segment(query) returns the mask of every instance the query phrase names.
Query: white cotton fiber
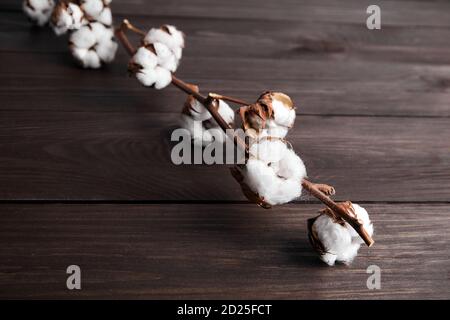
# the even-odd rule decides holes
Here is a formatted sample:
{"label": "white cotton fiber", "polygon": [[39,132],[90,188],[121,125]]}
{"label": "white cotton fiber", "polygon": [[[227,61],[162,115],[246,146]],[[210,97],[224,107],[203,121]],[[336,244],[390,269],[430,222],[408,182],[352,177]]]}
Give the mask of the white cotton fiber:
{"label": "white cotton fiber", "polygon": [[99,22],[107,26],[111,26],[112,22],[112,15],[110,7],[109,9],[109,4],[111,1],[107,2],[100,0],[80,0],[80,6],[83,11],[88,18],[97,22]]}
{"label": "white cotton fiber", "polygon": [[51,21],[51,25],[54,31],[58,35],[66,34],[65,33],[70,30],[77,30],[88,23],[87,19],[85,19],[84,13],[78,5],[74,3],[68,3],[61,1],[55,7],[52,14]]}
{"label": "white cotton fiber", "polygon": [[184,48],[184,37],[183,33],[173,26],[169,25],[164,25],[157,29],[153,27],[147,34],[144,39],[144,42],[150,44],[161,43],[173,50],[175,49]]}
{"label": "white cotton fiber", "polygon": [[271,205],[283,204],[291,201],[301,196],[302,188],[301,182],[306,176],[306,169],[301,158],[282,141],[278,139],[267,138],[258,143],[254,143],[250,148],[250,157],[245,167],[241,172],[244,177],[243,181],[249,188],[266,202]]}
{"label": "white cotton fiber", "polygon": [[24,0],[22,6],[25,13],[31,20],[39,26],[45,25],[49,20],[56,2],[52,0]]}
{"label": "white cotton fiber", "polygon": [[114,59],[118,46],[114,40],[114,36],[112,28],[104,26],[102,23],[94,22],[80,28],[71,34],[70,39],[70,46],[73,56],[86,68],[97,68],[101,67],[102,63],[109,63]]}
{"label": "white cotton fiber", "polygon": [[[177,70],[182,54],[182,49],[184,46],[184,36],[182,32],[178,30],[173,26],[165,25],[157,29],[151,29],[143,39],[143,45],[130,60],[133,67],[129,70],[135,73],[138,80],[145,86],[153,86],[157,89],[162,89],[171,83],[171,74]],[[142,48],[152,52],[154,56],[149,56],[148,53],[143,54]],[[156,56],[156,65],[155,65],[153,57]],[[138,70],[134,67],[138,65]]]}
{"label": "white cotton fiber", "polygon": [[[206,146],[215,141],[220,143],[224,143],[226,139],[226,135],[213,118],[207,109],[197,100],[190,96],[187,100],[181,116],[180,126],[188,130],[191,134],[192,140],[195,145]],[[230,106],[226,102],[219,100],[218,112],[228,124],[233,125],[234,121],[234,113]]]}
{"label": "white cotton fiber", "polygon": [[248,131],[248,135],[254,138],[261,138],[267,136],[283,138],[287,135],[288,131],[294,124],[296,115],[293,103],[288,95],[278,92],[264,92],[258,99],[256,103],[248,106],[241,107],[241,115],[244,128]]}
{"label": "white cotton fiber", "polygon": [[[338,262],[346,264],[350,264],[356,256],[360,245],[364,242],[354,229],[346,222],[342,220],[336,221],[336,219],[324,213],[316,218],[312,226],[312,230],[323,248],[324,252],[320,252],[320,258],[326,263],[331,266]],[[357,204],[351,204],[357,217],[357,218],[361,220],[366,231],[367,231],[371,237],[373,233],[373,226],[366,210]]]}

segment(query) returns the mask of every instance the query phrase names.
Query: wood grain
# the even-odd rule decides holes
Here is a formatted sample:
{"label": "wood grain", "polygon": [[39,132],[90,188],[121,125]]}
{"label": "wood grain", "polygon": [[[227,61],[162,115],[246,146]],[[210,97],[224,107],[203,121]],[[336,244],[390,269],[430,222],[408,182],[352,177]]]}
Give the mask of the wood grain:
{"label": "wood grain", "polygon": [[[173,144],[170,140],[170,134],[177,125],[178,115],[171,114],[147,113],[139,114],[120,112],[6,112],[0,112],[0,180],[0,199],[7,200],[47,199],[56,200],[214,200],[229,201],[244,200],[238,185],[233,179],[225,166],[187,165],[176,166],[171,162],[170,154]],[[337,189],[337,198],[372,201],[448,201],[448,190],[450,186],[450,167],[449,140],[435,138],[450,136],[450,119],[384,118],[350,117],[310,117],[297,117],[295,128],[289,138],[295,149],[302,157],[312,180],[333,184]]]}
{"label": "wood grain", "polygon": [[[263,23],[267,21],[303,21],[308,22],[315,21],[349,23],[364,23],[367,17],[366,8],[373,3],[369,0],[329,0],[321,1],[319,5],[316,0],[304,0],[300,2],[293,0],[271,0],[262,2],[257,0],[248,0],[244,2],[239,0],[231,0],[226,2],[205,0],[192,0],[188,2],[173,0],[136,0],[132,1],[126,0],[115,0],[112,5],[115,14],[121,14],[125,15],[138,14],[149,18],[158,17],[177,18],[194,17],[200,20],[204,18],[221,18],[235,20],[257,20]],[[427,1],[414,0],[406,1],[398,1],[380,0],[376,2],[383,9],[383,25],[415,25],[424,27],[433,26],[443,26],[447,27],[450,20],[450,4],[447,0]],[[0,6],[0,10],[20,11],[20,2],[13,0],[3,0]]]}
{"label": "wood grain", "polygon": [[[372,32],[365,27],[367,0],[299,0],[238,1],[114,0],[112,4],[116,22],[126,17],[144,29],[166,23],[174,24],[187,33],[187,44],[177,76],[200,85],[203,91],[219,92],[252,101],[266,89],[285,91],[296,101],[298,117],[289,139],[306,163],[310,179],[336,186],[336,199],[360,202],[368,209],[376,227],[374,248],[362,247],[353,266],[329,268],[319,261],[308,245],[305,222],[322,207],[305,194],[298,202],[266,211],[247,203],[225,166],[186,165],[177,167],[170,162],[170,134],[175,127],[185,96],[174,88],[157,91],[142,87],[126,74],[127,55],[121,49],[114,63],[101,70],[84,70],[75,66],[67,50],[67,37],[56,37],[49,29],[30,28],[17,0],[1,0],[0,5],[0,243],[0,298],[172,298],[389,299],[450,299],[450,197],[450,4],[449,0],[421,1],[415,0],[377,1],[382,11],[382,30]],[[82,291],[66,290],[66,266],[77,263],[82,269]],[[382,268],[382,290],[368,290],[366,268],[374,264]]]}
{"label": "wood grain", "polygon": [[[321,21],[312,22],[270,21],[263,23],[251,20],[237,21],[209,19],[199,21],[198,17],[186,18],[176,18],[173,22],[188,33],[188,41],[179,75],[188,80],[198,83],[204,90],[221,92],[253,101],[259,93],[269,88],[288,92],[300,106],[299,112],[303,114],[367,115],[450,116],[450,110],[447,103],[450,98],[448,69],[444,66],[450,63],[450,43],[442,40],[450,37],[450,28],[434,27],[413,30],[407,26],[388,26],[381,32],[370,32],[363,24],[325,23]],[[130,92],[143,97],[150,97],[158,102],[161,96],[170,101],[165,109],[177,113],[177,99],[171,99],[173,91],[154,92],[136,85],[136,81],[126,79],[125,67],[128,58],[122,50],[115,64],[99,72],[76,69],[67,52],[67,46],[65,37],[56,38],[49,30],[30,29],[29,24],[20,12],[5,12],[0,14],[2,18],[0,37],[0,63],[5,75],[1,80],[1,97],[9,101],[7,108],[31,108],[38,109],[61,108],[58,104],[66,94],[93,98],[114,96],[112,104],[133,107],[132,101],[128,101]],[[25,90],[36,97],[33,106],[24,106],[17,94],[18,88],[20,93]],[[148,25],[148,19],[141,16],[126,16],[142,27]],[[158,25],[167,21],[166,17],[151,20],[152,25]],[[33,79],[44,75],[46,80],[38,87]],[[79,110],[80,104],[65,106],[73,110]],[[214,72],[203,72],[209,66],[214,66]],[[106,106],[110,105],[110,101],[98,105]]]}
{"label": "wood grain", "polygon": [[[351,267],[339,266],[331,268],[320,262],[310,247],[306,235],[306,219],[315,215],[320,205],[289,205],[265,211],[253,205],[203,205],[191,206],[170,204],[166,205],[2,205],[0,241],[9,245],[0,246],[0,281],[0,297],[57,298],[259,298],[366,298],[370,299],[389,298],[449,298],[450,258],[448,254],[450,211],[448,205],[389,205],[375,204],[365,205],[372,215],[376,228],[377,243],[373,248],[361,247],[359,255]],[[73,263],[82,268],[82,291],[70,291],[65,288],[66,267]],[[382,290],[368,290],[366,268],[374,263],[382,269]]]}

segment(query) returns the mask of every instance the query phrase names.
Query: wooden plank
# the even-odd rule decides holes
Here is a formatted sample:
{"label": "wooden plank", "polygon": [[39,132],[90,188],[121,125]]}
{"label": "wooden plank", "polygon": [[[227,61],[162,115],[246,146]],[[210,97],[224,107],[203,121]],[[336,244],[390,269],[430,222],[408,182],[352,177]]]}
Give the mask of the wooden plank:
{"label": "wooden plank", "polygon": [[[362,59],[381,59],[386,56],[393,58],[394,53],[401,62],[409,57],[408,61],[412,61],[437,64],[448,63],[448,57],[445,53],[450,49],[450,43],[442,40],[450,37],[450,22],[447,26],[437,27],[386,26],[380,31],[372,31],[360,25],[350,23],[289,21],[270,21],[245,20],[235,21],[226,19],[186,17],[182,18],[155,17],[151,19],[138,15],[115,15],[116,25],[125,18],[144,30],[170,22],[185,32],[187,36],[187,45],[185,53],[197,56],[234,57],[299,59],[310,59],[313,55],[318,59],[328,56],[341,58],[363,51]],[[6,12],[0,12],[0,49],[6,51],[41,52],[66,52],[66,36],[56,37],[49,27],[33,28],[22,12]],[[374,53],[368,57],[365,51]]]}
{"label": "wooden plank", "polygon": [[[65,200],[125,200],[178,201],[204,200],[239,201],[244,199],[237,184],[232,178],[225,166],[173,165],[170,159],[171,146],[170,135],[177,125],[178,115],[161,113],[103,112],[40,112],[0,111],[0,200],[38,199]],[[297,152],[303,157],[311,180],[332,184],[337,188],[339,199],[347,199],[371,201],[448,201],[448,191],[450,187],[450,155],[448,151],[450,147],[450,119],[416,118],[320,117],[306,116],[297,118],[296,126],[288,137]]]}
{"label": "wooden plank", "polygon": [[[270,0],[262,2],[257,0],[246,1],[232,0],[225,2],[211,4],[209,0],[193,0],[188,2],[172,0],[133,1],[123,0],[113,0],[112,9],[115,14],[129,15],[138,13],[149,18],[165,16],[169,18],[183,17],[240,19],[265,21],[318,21],[352,23],[364,25],[367,17],[366,8],[373,3],[369,0],[331,0],[321,1],[319,5],[316,0],[304,0],[300,2],[295,0]],[[450,19],[450,4],[444,0],[430,2],[418,1],[402,1],[380,0],[376,2],[382,9],[383,25],[448,26]],[[3,0],[0,6],[0,10],[17,11],[22,10],[17,0]]]}
{"label": "wooden plank", "polygon": [[[281,298],[323,299],[328,298],[351,299],[428,298],[449,299],[450,258],[448,254],[450,219],[450,207],[446,205],[396,205],[370,204],[364,206],[369,210],[376,229],[376,244],[371,248],[363,247],[351,267],[339,266],[330,268],[319,261],[310,247],[306,235],[306,219],[315,215],[320,205],[289,205],[267,211],[252,205],[170,205],[0,205],[0,239],[5,245],[0,246],[0,298],[200,298],[250,298],[254,299]],[[67,265],[78,264],[82,271],[82,291],[68,291],[65,286]],[[366,268],[374,264],[381,268],[381,290],[368,290]]]}
{"label": "wooden plank", "polygon": [[[273,59],[265,59],[210,57],[197,58],[186,56],[177,74],[188,81],[197,83],[205,91],[220,92],[252,101],[262,92],[268,89],[279,90],[290,94],[297,104],[299,114],[333,114],[337,115],[356,114],[360,115],[417,116],[450,116],[448,104],[450,97],[447,69],[441,66],[400,64],[396,62],[364,61],[353,60],[337,62],[333,60],[280,60],[275,63]],[[52,110],[85,111],[94,109],[104,111],[131,110],[152,111],[151,104],[161,105],[157,111],[177,112],[184,97],[173,88],[157,91],[143,87],[134,79],[127,78],[126,71],[127,58],[124,53],[120,54],[115,63],[103,70],[84,70],[76,67],[68,54],[59,54],[9,53],[1,52],[0,67],[2,76],[0,82],[0,110]],[[203,72],[204,68],[214,65],[214,72]]]}

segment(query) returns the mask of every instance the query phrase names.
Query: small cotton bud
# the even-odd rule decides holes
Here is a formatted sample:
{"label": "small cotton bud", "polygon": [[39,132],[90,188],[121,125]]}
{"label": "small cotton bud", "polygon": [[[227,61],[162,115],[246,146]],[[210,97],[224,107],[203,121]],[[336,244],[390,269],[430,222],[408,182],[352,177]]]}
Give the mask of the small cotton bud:
{"label": "small cotton bud", "polygon": [[114,59],[118,46],[114,40],[113,29],[98,22],[93,22],[80,28],[71,34],[70,39],[70,48],[73,55],[82,66],[86,68],[98,68],[105,63],[109,63]]}
{"label": "small cotton bud", "polygon": [[[278,138],[266,137],[257,142],[253,143],[249,150],[250,156],[245,166],[238,169],[242,179],[238,179],[245,194],[249,200],[260,199],[257,203],[265,207],[273,205],[283,204],[291,201],[301,196],[302,190],[302,181],[306,176],[306,168],[301,158],[282,140]],[[248,195],[249,189],[255,196],[250,197]],[[233,175],[236,177],[236,171]]]}
{"label": "small cotton bud", "polygon": [[[308,229],[310,242],[315,250],[319,253],[321,260],[331,266],[338,262],[346,264],[350,264],[356,256],[361,244],[364,242],[354,228],[349,225],[346,221],[339,217],[330,209],[327,208],[322,210],[320,215],[314,218],[308,220]],[[349,213],[357,218],[362,224],[364,228],[371,237],[373,234],[373,225],[366,210],[357,204],[353,204],[349,201],[341,204],[346,208]]]}
{"label": "small cotton bud", "polygon": [[70,2],[60,1],[55,7],[51,16],[51,25],[54,31],[58,35],[66,34],[65,33],[70,30],[76,30],[80,28],[88,23],[81,8],[77,4]]}
{"label": "small cotton bud", "polygon": [[55,5],[54,0],[24,0],[22,6],[25,13],[29,18],[32,21],[39,26],[45,25],[49,20]]}

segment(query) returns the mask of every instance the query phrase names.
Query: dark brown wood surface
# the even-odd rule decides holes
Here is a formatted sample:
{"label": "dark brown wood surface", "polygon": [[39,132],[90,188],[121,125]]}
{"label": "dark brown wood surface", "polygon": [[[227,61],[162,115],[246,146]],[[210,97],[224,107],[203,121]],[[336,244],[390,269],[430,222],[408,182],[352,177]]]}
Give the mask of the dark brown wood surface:
{"label": "dark brown wood surface", "polygon": [[[144,88],[126,74],[127,54],[121,49],[114,64],[100,70],[83,70],[76,67],[67,51],[67,38],[54,36],[50,30],[31,28],[20,9],[20,0],[1,0],[0,11],[0,298],[329,298],[450,298],[450,25],[450,1],[382,1],[382,31],[369,31],[365,25],[367,1],[310,0],[256,1],[137,1],[113,0],[116,22],[125,17],[144,29],[170,22],[187,33],[187,45],[178,75],[185,80],[199,84],[203,90],[223,93],[252,101],[266,88],[286,92],[296,101],[298,117],[289,139],[306,163],[310,179],[336,186],[336,199],[357,201],[368,209],[375,224],[375,246],[369,249],[364,246],[352,266],[329,268],[316,258],[306,238],[306,219],[315,215],[322,206],[306,195],[294,203],[267,211],[247,203],[225,166],[173,165],[170,161],[170,133],[175,127],[185,96],[174,88],[158,91]],[[72,263],[82,266],[82,291],[67,291],[65,268]],[[366,268],[375,264],[382,269],[382,290],[368,290]]]}

